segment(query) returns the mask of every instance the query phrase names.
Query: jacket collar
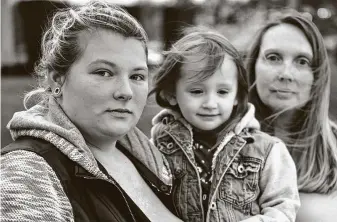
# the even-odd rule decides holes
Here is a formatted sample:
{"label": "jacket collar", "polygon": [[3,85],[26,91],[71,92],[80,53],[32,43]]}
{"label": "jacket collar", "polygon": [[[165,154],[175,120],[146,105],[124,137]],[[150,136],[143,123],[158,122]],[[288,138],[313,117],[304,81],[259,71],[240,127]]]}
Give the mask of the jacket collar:
{"label": "jacket collar", "polygon": [[[175,111],[167,109],[164,109],[155,116],[152,121],[152,125],[161,124],[165,125],[165,130],[174,140],[178,145],[188,153],[192,150],[193,140],[193,133],[192,126],[185,120],[181,114]],[[237,135],[234,134],[234,132],[229,132],[225,135],[219,135],[224,138],[221,139],[222,142],[229,140],[235,136],[240,137],[245,140],[249,143],[254,142],[254,138],[249,131],[254,128],[256,123],[251,127],[251,121],[256,121],[254,114],[255,107],[251,104],[248,105],[249,109],[248,110],[242,119],[238,124],[240,127],[240,133]],[[252,120],[247,122],[247,119]],[[256,127],[259,127],[258,123]]]}

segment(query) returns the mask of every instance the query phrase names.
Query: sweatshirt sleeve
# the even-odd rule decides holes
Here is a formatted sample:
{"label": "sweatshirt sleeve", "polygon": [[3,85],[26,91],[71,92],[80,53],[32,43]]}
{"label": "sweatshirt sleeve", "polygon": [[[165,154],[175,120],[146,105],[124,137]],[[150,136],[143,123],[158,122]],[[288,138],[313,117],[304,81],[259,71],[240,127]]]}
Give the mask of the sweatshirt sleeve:
{"label": "sweatshirt sleeve", "polygon": [[40,156],[32,152],[20,150],[18,151],[13,151],[5,155],[1,156],[1,179],[0,183],[1,205],[1,221],[33,221],[37,222],[54,221],[73,221],[73,214],[71,205],[56,174],[44,159]]}
{"label": "sweatshirt sleeve", "polygon": [[300,206],[299,193],[298,193],[296,169],[295,165],[284,143],[282,141],[275,143],[266,159],[265,165],[262,171],[260,181],[261,195],[259,199],[259,203],[261,210],[261,214],[252,217],[246,220],[242,220],[245,222],[259,222],[263,221],[268,222],[274,221],[281,222],[291,222],[295,221],[297,212]]}

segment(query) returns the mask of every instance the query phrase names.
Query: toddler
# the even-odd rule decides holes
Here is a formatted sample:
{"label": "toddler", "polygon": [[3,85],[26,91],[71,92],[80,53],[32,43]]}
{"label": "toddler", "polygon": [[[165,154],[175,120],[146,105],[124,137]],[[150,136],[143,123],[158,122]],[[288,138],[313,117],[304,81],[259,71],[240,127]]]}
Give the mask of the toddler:
{"label": "toddler", "polygon": [[300,205],[298,191],[295,165],[283,142],[258,130],[245,126],[238,135],[233,131],[253,106],[248,103],[248,81],[241,57],[237,51],[226,38],[212,30],[194,27],[188,29],[183,37],[174,44],[170,50],[166,52],[166,57],[154,80],[154,93],[158,104],[165,109],[155,116],[152,121],[153,125],[151,132],[152,139],[155,144],[168,160],[174,177],[173,201],[178,215],[185,221],[224,221],[228,222],[247,221],[295,221],[296,213]]}

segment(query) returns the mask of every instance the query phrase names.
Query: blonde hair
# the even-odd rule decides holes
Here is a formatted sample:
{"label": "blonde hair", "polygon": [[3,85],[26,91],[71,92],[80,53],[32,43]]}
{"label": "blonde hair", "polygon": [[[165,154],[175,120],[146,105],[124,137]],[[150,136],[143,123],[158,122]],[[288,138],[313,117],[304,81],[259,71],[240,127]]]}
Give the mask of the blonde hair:
{"label": "blonde hair", "polygon": [[244,115],[248,108],[248,81],[247,76],[241,56],[235,48],[224,36],[217,32],[208,28],[199,26],[200,27],[191,27],[183,29],[183,37],[173,44],[170,50],[164,52],[165,59],[155,76],[154,80],[154,88],[150,93],[150,95],[154,93],[156,98],[156,102],[162,107],[171,109],[179,112],[179,106],[172,106],[164,95],[167,94],[173,94],[178,80],[182,74],[181,67],[184,63],[196,62],[200,61],[191,61],[191,55],[201,55],[201,61],[206,61],[206,66],[201,70],[196,70],[195,75],[197,81],[201,81],[206,79],[215,73],[221,66],[224,60],[225,56],[230,56],[237,67],[238,75],[238,92],[237,97],[238,101],[238,105],[234,107],[232,114],[226,128],[230,128]]}
{"label": "blonde hair", "polygon": [[263,36],[270,28],[282,24],[290,24],[296,26],[304,33],[311,45],[313,52],[312,68],[314,77],[314,83],[311,90],[311,100],[303,107],[296,109],[296,113],[293,120],[296,124],[288,133],[285,141],[292,155],[297,166],[299,191],[308,192],[328,193],[337,188],[337,144],[336,140],[337,130],[336,124],[329,117],[329,105],[331,74],[328,56],[323,39],[318,29],[312,21],[298,13],[293,12],[281,16],[264,26],[258,34],[247,56],[247,61],[246,66],[249,77],[249,82],[251,87],[249,97],[250,101],[255,105],[257,118],[261,121],[262,130],[272,133],[275,128],[273,121],[283,112],[277,113],[272,113],[271,109],[262,103],[257,91],[255,84],[255,65],[258,57]]}
{"label": "blonde hair", "polygon": [[25,107],[28,108],[40,101],[45,99],[50,93],[50,89],[47,84],[46,80],[50,71],[55,71],[61,76],[66,75],[71,66],[82,53],[78,43],[78,34],[83,31],[95,31],[95,29],[104,29],[112,31],[127,37],[135,38],[143,43],[146,56],[148,55],[148,50],[147,45],[148,39],[145,31],[138,21],[123,9],[115,5],[112,5],[103,1],[91,1],[84,5],[70,7],[65,9],[61,9],[54,14],[48,25],[48,29],[43,34],[41,45],[41,57],[35,68],[35,76],[39,84],[39,88],[32,91],[25,95],[24,102]]}

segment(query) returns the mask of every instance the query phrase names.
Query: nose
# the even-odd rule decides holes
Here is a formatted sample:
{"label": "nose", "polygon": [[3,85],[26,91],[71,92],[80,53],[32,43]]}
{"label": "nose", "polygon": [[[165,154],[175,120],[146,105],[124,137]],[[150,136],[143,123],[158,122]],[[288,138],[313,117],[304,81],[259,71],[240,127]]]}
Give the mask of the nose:
{"label": "nose", "polygon": [[215,96],[211,94],[212,95],[207,96],[207,97],[204,102],[203,101],[202,107],[206,109],[215,109],[217,108],[217,104]]}
{"label": "nose", "polygon": [[127,77],[121,77],[117,83],[117,89],[114,91],[113,96],[116,100],[125,101],[131,100],[133,96],[133,92],[130,83],[130,79]]}
{"label": "nose", "polygon": [[284,64],[284,68],[280,71],[278,76],[278,80],[282,82],[292,82],[294,79],[295,68],[293,64],[290,62]]}

